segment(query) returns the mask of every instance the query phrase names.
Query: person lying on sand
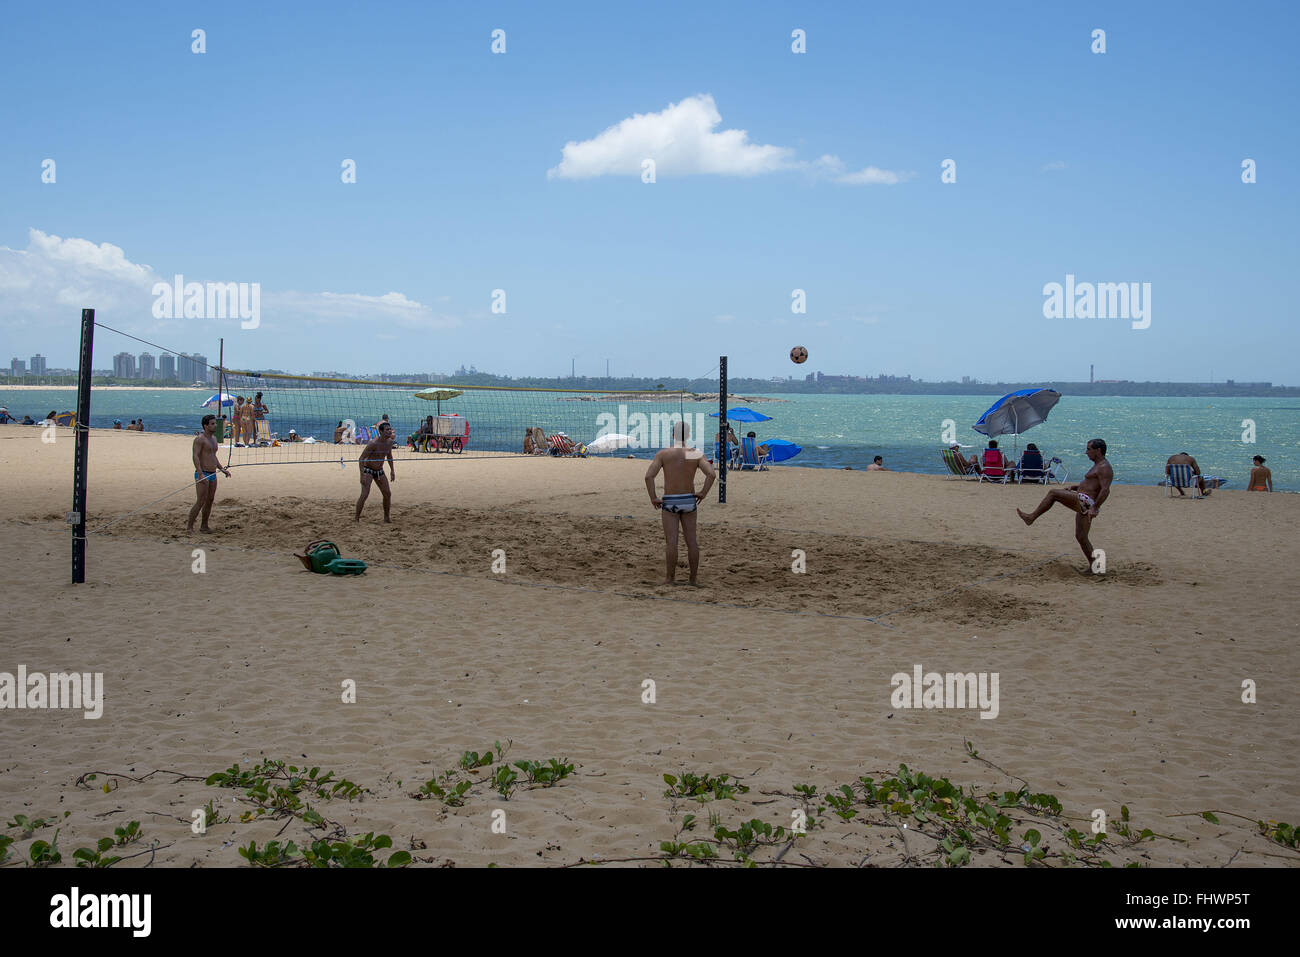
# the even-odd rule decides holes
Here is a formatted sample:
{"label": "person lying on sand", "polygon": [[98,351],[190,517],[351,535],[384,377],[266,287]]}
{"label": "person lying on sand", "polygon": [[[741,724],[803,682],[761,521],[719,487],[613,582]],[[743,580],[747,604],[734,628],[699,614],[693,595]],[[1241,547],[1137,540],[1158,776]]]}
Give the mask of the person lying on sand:
{"label": "person lying on sand", "polygon": [[[1204,495],[1208,496],[1212,489],[1206,487],[1205,479],[1195,458],[1186,452],[1180,452],[1169,457],[1166,464],[1166,471],[1167,481],[1172,483],[1171,466],[1183,464],[1191,466],[1195,479],[1196,485]],[[1185,492],[1182,487],[1175,486],[1180,496],[1185,496]]]}
{"label": "person lying on sand", "polygon": [[1089,532],[1092,520],[1099,514],[1100,506],[1108,497],[1114,473],[1105,456],[1107,446],[1103,439],[1092,439],[1087,444],[1085,452],[1093,465],[1079,484],[1049,491],[1035,511],[1027,514],[1017,508],[1016,512],[1026,525],[1030,525],[1054,505],[1059,503],[1076,512],[1076,539],[1084,553],[1088,563],[1088,573],[1091,573],[1094,548],[1089,539]]}
{"label": "person lying on sand", "polygon": [[[664,584],[674,584],[678,556],[677,547],[679,529],[684,534],[687,543],[691,585],[697,585],[699,558],[696,508],[708,493],[716,478],[714,468],[699,450],[686,448],[686,440],[690,435],[687,422],[676,422],[673,426],[673,445],[658,452],[645,475],[645,483],[653,507],[660,509],[665,538],[666,576]],[[707,476],[703,489],[698,493],[694,491],[694,478],[697,468]],[[662,499],[657,496],[655,478],[661,470],[664,474],[664,495]]]}
{"label": "person lying on sand", "polygon": [[220,464],[216,456],[217,442],[215,435],[216,427],[216,417],[209,413],[201,419],[202,430],[195,438],[192,444],[192,458],[195,469],[194,476],[196,495],[196,501],[189,512],[186,529],[187,534],[193,534],[195,520],[202,511],[201,533],[212,532],[208,523],[217,488],[217,470],[222,471],[229,479],[231,472]]}
{"label": "person lying on sand", "polygon": [[394,437],[392,426],[385,420],[378,424],[378,436],[365,445],[359,458],[361,493],[355,508],[355,521],[359,523],[362,510],[369,493],[372,482],[378,484],[383,497],[384,523],[391,523],[390,515],[391,491],[388,478],[384,476],[383,467],[386,460],[389,467],[392,481],[395,481],[395,470],[392,453]]}

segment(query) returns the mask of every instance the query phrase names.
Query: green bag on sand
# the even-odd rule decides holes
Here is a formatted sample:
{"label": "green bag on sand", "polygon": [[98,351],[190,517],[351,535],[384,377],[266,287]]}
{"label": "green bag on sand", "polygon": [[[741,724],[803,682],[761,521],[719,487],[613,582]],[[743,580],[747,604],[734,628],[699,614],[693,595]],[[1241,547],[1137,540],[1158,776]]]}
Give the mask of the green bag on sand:
{"label": "green bag on sand", "polygon": [[337,546],[331,542],[322,540],[310,543],[303,551],[294,553],[308,571],[323,574],[327,572],[329,564],[340,557],[340,552]]}
{"label": "green bag on sand", "polygon": [[364,561],[357,559],[348,559],[337,557],[327,564],[326,569],[331,573],[337,575],[358,575],[366,572],[367,566]]}

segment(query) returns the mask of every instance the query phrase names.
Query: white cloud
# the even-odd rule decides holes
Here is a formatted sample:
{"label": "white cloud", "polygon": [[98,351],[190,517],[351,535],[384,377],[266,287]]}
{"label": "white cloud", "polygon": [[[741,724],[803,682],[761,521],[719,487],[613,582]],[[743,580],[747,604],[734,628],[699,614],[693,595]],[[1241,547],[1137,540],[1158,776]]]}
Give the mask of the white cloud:
{"label": "white cloud", "polygon": [[[173,348],[188,350],[197,346],[195,322],[212,324],[201,336],[214,339],[239,328],[237,320],[154,319],[152,286],[158,282],[173,283],[174,275],[162,274],[149,265],[131,261],[120,246],[77,238],[63,238],[30,228],[26,250],[0,246],[0,328],[18,354],[27,349],[66,354],[74,352],[81,308],[96,308],[96,318],[136,335],[148,335]],[[376,296],[353,293],[274,291],[256,275],[206,276],[196,269],[182,270],[186,281],[241,281],[262,283],[260,329],[246,333],[270,338],[281,332],[295,342],[303,331],[319,324],[369,323],[401,330],[445,328],[461,324],[460,318],[435,313],[433,309],[396,291]],[[289,341],[272,346],[277,351],[298,348]]]}
{"label": "white cloud", "polygon": [[744,129],[717,129],[723,121],[711,94],[698,94],[671,105],[658,113],[634,114],[588,140],[568,142],[563,148],[561,162],[547,172],[548,178],[580,180],[607,175],[642,175],[644,160],[654,160],[656,177],[706,174],[748,176],[800,169],[809,170],[848,185],[897,183],[910,176],[870,166],[850,173],[838,157],[827,155],[814,163],[798,160],[792,148],[753,143]]}
{"label": "white cloud", "polygon": [[751,143],[745,130],[714,130],[723,122],[712,96],[705,94],[689,97],[657,113],[635,114],[608,128],[594,138],[580,142],[570,141],[563,147],[561,163],[548,171],[548,178],[585,179],[604,175],[641,174],[643,160],[654,159],[656,175],[720,174],[750,176],[789,168],[793,161],[793,151],[787,148]]}
{"label": "white cloud", "polygon": [[834,182],[846,185],[894,185],[911,178],[914,174],[907,172],[897,172],[869,166],[857,171],[849,172],[841,159],[834,155],[823,155],[813,165],[813,169],[818,173],[829,178]]}
{"label": "white cloud", "polygon": [[736,317],[731,314],[723,314],[713,317],[713,321],[720,323],[730,323],[735,321]]}
{"label": "white cloud", "polygon": [[1062,170],[1068,167],[1064,160],[1057,160],[1045,164],[1040,170],[1045,172],[1048,171]]}

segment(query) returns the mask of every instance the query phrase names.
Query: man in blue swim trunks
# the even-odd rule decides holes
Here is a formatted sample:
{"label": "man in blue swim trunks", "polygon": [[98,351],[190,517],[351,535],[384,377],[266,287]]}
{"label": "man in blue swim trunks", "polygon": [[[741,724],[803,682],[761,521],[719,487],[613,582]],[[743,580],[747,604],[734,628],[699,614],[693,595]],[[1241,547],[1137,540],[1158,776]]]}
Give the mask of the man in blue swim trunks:
{"label": "man in blue swim trunks", "polygon": [[1113,470],[1106,458],[1107,445],[1103,439],[1092,439],[1086,445],[1086,455],[1094,464],[1079,484],[1049,491],[1034,512],[1028,514],[1017,508],[1017,513],[1026,525],[1032,525],[1034,521],[1058,502],[1076,513],[1076,538],[1088,561],[1088,573],[1092,574],[1093,547],[1088,536],[1092,520],[1098,516],[1101,505],[1108,497],[1113,478]]}
{"label": "man in blue swim trunks", "polygon": [[[716,478],[714,468],[700,450],[686,447],[686,440],[689,436],[689,426],[683,421],[673,425],[673,446],[658,451],[645,476],[646,485],[653,507],[660,509],[666,544],[666,578],[664,584],[674,584],[678,553],[677,546],[679,529],[686,537],[691,585],[697,585],[699,554],[697,535],[697,506],[707,495]],[[706,479],[703,489],[698,493],[693,490],[696,469],[705,473]],[[664,495],[661,500],[656,494],[655,478],[661,470],[664,474]]]}
{"label": "man in blue swim trunks", "polygon": [[196,435],[192,447],[192,458],[195,469],[194,476],[196,495],[196,502],[189,512],[186,530],[187,534],[193,534],[195,520],[202,511],[201,533],[211,533],[208,521],[216,495],[218,469],[230,478],[230,471],[217,461],[216,416],[209,414],[202,418],[202,431]]}

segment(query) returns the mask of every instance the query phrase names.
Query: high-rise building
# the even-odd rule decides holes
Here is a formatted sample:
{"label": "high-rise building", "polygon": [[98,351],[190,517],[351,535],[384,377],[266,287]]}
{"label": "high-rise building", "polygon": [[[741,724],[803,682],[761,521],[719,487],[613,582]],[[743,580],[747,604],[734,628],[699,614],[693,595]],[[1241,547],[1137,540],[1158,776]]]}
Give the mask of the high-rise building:
{"label": "high-rise building", "polygon": [[176,378],[176,360],[175,356],[169,353],[162,353],[159,358],[159,379],[168,380]]}
{"label": "high-rise building", "polygon": [[46,358],[42,356],[39,353],[31,357],[29,365],[31,375],[46,375]]}
{"label": "high-rise building", "polygon": [[26,375],[26,362],[14,356],[11,360],[10,375],[14,377],[22,377]]}
{"label": "high-rise building", "polygon": [[142,379],[153,379],[156,375],[156,370],[155,357],[148,352],[140,354],[139,359],[138,377]]}
{"label": "high-rise building", "polygon": [[197,353],[190,355],[181,353],[177,358],[177,366],[176,377],[182,381],[187,383],[208,381],[207,357]]}
{"label": "high-rise building", "polygon": [[122,352],[114,355],[114,376],[118,378],[135,378],[135,357],[131,354],[126,352]]}

